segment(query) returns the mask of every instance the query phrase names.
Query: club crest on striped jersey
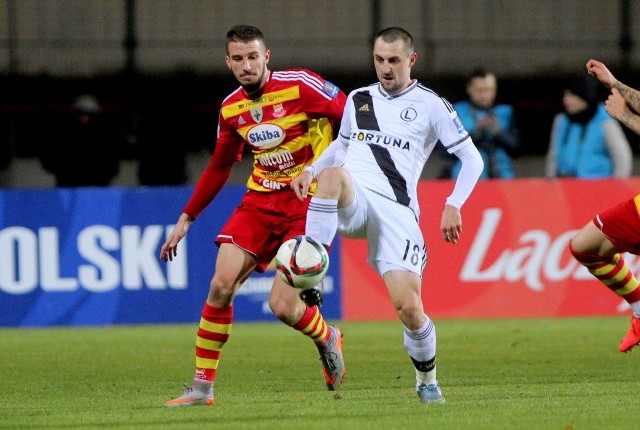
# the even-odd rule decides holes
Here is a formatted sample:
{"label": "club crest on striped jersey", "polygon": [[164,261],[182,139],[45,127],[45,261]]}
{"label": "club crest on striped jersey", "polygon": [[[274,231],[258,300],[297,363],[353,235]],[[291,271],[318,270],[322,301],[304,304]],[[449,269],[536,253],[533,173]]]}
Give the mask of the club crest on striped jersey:
{"label": "club crest on striped jersey", "polygon": [[278,118],[280,118],[286,115],[286,111],[283,107],[283,105],[282,103],[278,103],[278,104],[273,105],[273,117]]}
{"label": "club crest on striped jersey", "polygon": [[261,106],[254,108],[250,109],[250,113],[252,118],[253,118],[256,123],[261,123],[263,117],[263,113],[262,106]]}
{"label": "club crest on striped jersey", "polygon": [[270,123],[256,125],[249,129],[246,136],[246,139],[249,144],[260,149],[267,149],[272,148],[280,144],[284,139],[286,135],[285,131],[278,125]]}

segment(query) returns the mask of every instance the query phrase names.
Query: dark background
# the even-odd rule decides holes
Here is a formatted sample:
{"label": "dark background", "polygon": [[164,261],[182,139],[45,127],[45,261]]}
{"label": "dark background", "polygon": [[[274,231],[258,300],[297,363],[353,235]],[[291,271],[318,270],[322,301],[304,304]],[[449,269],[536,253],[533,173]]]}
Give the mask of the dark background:
{"label": "dark background", "polygon": [[[7,162],[13,157],[33,157],[37,155],[37,141],[47,138],[50,127],[61,115],[68,115],[75,95],[88,93],[93,94],[101,101],[104,115],[113,126],[125,132],[134,127],[136,114],[150,106],[166,114],[158,116],[158,127],[169,118],[176,123],[180,131],[179,142],[166,142],[169,146],[180,145],[187,151],[213,150],[219,105],[224,97],[238,86],[230,73],[224,76],[142,76],[134,77],[116,76],[86,79],[39,77],[0,77],[3,101],[0,105],[2,158]],[[499,78],[498,101],[513,104],[522,137],[523,155],[542,155],[546,153],[553,116],[562,110],[561,99],[563,89],[571,75],[539,78]],[[417,78],[453,103],[464,98],[465,76],[448,76],[429,79]],[[332,73],[328,71],[320,71],[321,75],[336,84],[345,92],[375,80],[374,76]],[[636,153],[639,138],[632,133],[627,134]],[[601,99],[606,100],[607,90],[602,87]]]}

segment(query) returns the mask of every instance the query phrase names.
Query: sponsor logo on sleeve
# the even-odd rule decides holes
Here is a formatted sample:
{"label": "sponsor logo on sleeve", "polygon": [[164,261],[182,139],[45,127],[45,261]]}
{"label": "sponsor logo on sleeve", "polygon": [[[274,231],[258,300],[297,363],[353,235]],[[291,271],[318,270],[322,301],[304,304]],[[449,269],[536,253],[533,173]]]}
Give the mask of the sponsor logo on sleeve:
{"label": "sponsor logo on sleeve", "polygon": [[334,98],[338,95],[339,91],[338,87],[332,83],[328,81],[324,81],[323,87],[323,91],[327,94]]}
{"label": "sponsor logo on sleeve", "polygon": [[453,120],[453,122],[456,128],[458,133],[461,134],[465,133],[465,130],[463,125],[461,121],[457,115]]}

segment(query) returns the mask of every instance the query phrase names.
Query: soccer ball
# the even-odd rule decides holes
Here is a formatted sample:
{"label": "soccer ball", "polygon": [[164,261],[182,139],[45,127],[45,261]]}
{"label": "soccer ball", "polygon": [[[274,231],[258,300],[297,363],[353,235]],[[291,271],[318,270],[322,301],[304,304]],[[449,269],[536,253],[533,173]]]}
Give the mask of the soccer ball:
{"label": "soccer ball", "polygon": [[295,288],[306,289],[318,284],[324,278],[329,266],[329,256],[324,246],[314,239],[308,236],[300,235],[292,238],[284,242],[280,247],[276,255],[276,267],[280,277],[289,285]]}

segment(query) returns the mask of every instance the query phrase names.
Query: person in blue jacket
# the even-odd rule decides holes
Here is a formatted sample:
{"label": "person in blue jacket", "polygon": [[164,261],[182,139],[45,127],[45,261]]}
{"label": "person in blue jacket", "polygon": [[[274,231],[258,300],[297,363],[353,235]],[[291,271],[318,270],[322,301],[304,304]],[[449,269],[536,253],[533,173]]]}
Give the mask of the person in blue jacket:
{"label": "person in blue jacket", "polygon": [[632,151],[629,143],[619,122],[608,114],[603,103],[599,101],[597,91],[598,81],[585,73],[576,79],[569,82],[564,91],[562,99],[564,111],[555,116],[551,130],[549,146],[546,158],[546,176],[550,178],[563,177],[586,178],[617,177],[622,178],[630,176],[632,171]]}
{"label": "person in blue jacket", "polygon": [[[495,74],[482,68],[476,68],[469,77],[466,87],[468,99],[455,103],[454,107],[464,127],[469,132],[483,159],[485,166],[480,179],[495,178],[510,179],[516,177],[511,160],[519,154],[520,146],[520,137],[514,116],[513,106],[506,104],[496,104],[497,88],[497,79]],[[458,160],[454,160],[449,174],[451,178],[457,178],[461,164]]]}

